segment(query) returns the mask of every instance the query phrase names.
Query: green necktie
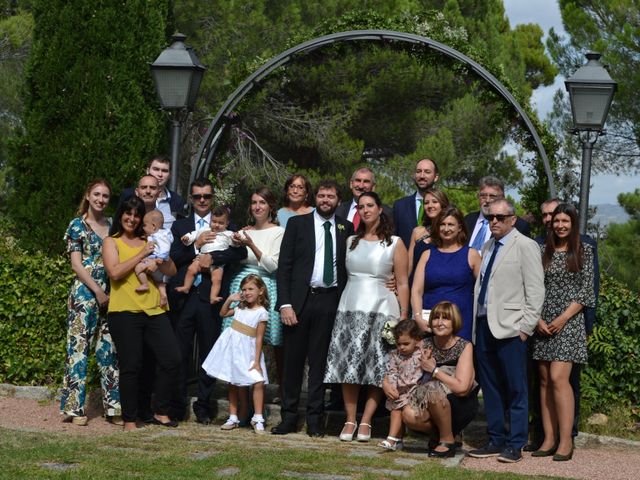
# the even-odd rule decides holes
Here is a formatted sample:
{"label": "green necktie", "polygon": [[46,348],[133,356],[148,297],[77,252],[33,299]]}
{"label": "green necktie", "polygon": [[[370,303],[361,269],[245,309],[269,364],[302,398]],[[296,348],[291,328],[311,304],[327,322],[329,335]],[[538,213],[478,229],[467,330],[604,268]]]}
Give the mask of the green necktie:
{"label": "green necktie", "polygon": [[420,206],[418,211],[417,222],[417,226],[421,226],[423,225],[424,211],[424,200],[420,202]]}
{"label": "green necktie", "polygon": [[331,221],[326,221],[323,225],[325,230],[324,241],[324,258],[323,281],[327,287],[332,286],[334,279],[334,273],[333,268],[334,264],[333,257],[333,241],[331,233]]}

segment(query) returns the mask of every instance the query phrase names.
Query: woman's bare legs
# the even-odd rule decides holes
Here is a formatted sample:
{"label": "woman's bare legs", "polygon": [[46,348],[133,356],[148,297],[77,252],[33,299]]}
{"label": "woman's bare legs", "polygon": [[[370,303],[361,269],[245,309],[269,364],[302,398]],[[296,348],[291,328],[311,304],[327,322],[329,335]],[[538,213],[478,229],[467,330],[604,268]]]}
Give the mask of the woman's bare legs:
{"label": "woman's bare legs", "polygon": [[[383,396],[383,392],[381,388],[369,385],[367,389],[367,397],[364,410],[362,415],[359,429],[359,433],[366,435],[371,435],[371,427],[367,427],[367,425],[371,425],[372,419]],[[366,431],[360,431],[363,427]],[[358,389],[361,386],[357,385]],[[357,396],[356,398],[356,404],[357,402]],[[363,426],[363,424],[368,424]]]}
{"label": "woman's bare legs", "polygon": [[342,389],[344,405],[346,416],[346,422],[349,422],[353,424],[345,424],[342,433],[349,435],[355,430],[356,417],[358,398],[360,387],[360,385],[354,384],[342,384]]}
{"label": "woman's bare legs", "polygon": [[544,432],[544,440],[538,449],[543,450],[551,450],[556,444],[558,437],[558,424],[557,413],[554,399],[554,395],[550,369],[551,365],[549,361],[539,361],[540,391],[541,418]]}
{"label": "woman's bare legs", "polygon": [[550,365],[550,375],[553,391],[553,395],[555,406],[555,414],[557,418],[559,440],[557,454],[562,455],[568,455],[571,451],[573,447],[572,436],[571,437],[574,419],[574,398],[573,391],[569,382],[569,378],[573,364],[570,362],[553,361]]}
{"label": "woman's bare legs", "polygon": [[[439,432],[439,442],[454,443],[454,436],[452,430],[451,408],[448,399],[445,398],[442,400],[427,404],[431,416],[431,420],[437,428]],[[433,449],[438,452],[445,452],[449,449],[443,446],[439,445]]]}

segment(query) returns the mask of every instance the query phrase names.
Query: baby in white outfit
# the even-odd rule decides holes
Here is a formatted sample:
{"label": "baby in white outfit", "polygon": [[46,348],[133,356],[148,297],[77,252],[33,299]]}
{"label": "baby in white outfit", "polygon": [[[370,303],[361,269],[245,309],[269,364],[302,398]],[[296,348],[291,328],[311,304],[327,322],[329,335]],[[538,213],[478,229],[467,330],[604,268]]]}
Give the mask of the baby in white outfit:
{"label": "baby in white outfit", "polygon": [[[200,249],[200,254],[226,250],[232,246],[232,240],[233,232],[227,229],[229,222],[229,214],[227,210],[223,208],[217,208],[212,212],[210,226],[206,226],[200,229],[191,232],[181,237],[181,241],[186,245],[192,245],[202,234],[210,232],[215,232],[216,236],[214,240],[203,245]],[[213,304],[222,300],[220,293],[222,282],[223,266],[216,266],[212,264],[210,268],[211,281],[210,302]],[[183,285],[175,288],[175,292],[188,293],[201,269],[197,256],[196,258],[187,269]]]}
{"label": "baby in white outfit", "polygon": [[[140,286],[136,288],[136,292],[145,292],[149,290],[148,279],[146,270],[150,262],[154,262],[160,264],[168,259],[173,236],[170,230],[162,228],[164,221],[163,214],[158,210],[152,210],[143,216],[143,229],[146,235],[148,242],[153,242],[155,245],[153,253],[148,256],[137,264],[134,269],[136,276],[140,282]],[[157,286],[160,293],[160,306],[165,306],[167,303],[166,285],[163,274],[157,270],[152,273],[152,277]]]}

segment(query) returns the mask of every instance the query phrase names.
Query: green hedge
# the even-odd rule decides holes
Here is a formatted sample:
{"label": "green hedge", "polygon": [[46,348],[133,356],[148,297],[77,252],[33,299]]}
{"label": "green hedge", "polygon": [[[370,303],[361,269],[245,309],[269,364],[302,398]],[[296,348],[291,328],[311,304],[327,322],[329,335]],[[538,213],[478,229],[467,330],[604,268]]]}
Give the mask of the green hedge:
{"label": "green hedge", "polygon": [[5,227],[0,230],[0,382],[24,385],[49,385],[59,383],[62,377],[64,361],[64,348],[66,333],[66,303],[68,292],[73,276],[68,259],[62,256],[50,257],[40,252],[27,253],[16,245],[15,240],[6,234]]}
{"label": "green hedge", "polygon": [[609,413],[613,406],[640,406],[640,294],[631,291],[621,283],[608,276],[602,276],[601,287],[596,325],[588,341],[589,353],[589,363],[582,373],[581,381],[582,393],[582,407],[586,414],[594,412]]}

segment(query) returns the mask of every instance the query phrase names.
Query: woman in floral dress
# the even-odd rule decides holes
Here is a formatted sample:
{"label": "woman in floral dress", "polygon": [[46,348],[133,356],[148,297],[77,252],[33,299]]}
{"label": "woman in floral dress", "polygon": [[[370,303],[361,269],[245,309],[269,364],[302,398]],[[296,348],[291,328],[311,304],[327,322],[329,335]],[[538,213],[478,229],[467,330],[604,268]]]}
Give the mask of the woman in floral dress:
{"label": "woman in floral dress", "polygon": [[107,278],[102,259],[102,241],[107,235],[112,221],[104,215],[111,196],[111,189],[106,180],[96,179],[89,183],[79,207],[78,216],[71,221],[64,237],[75,277],[70,290],[68,300],[66,361],[60,408],[63,415],[63,421],[71,422],[76,425],[87,425],[87,417],[85,413],[86,381],[90,346],[95,341],[96,362],[100,371],[104,413],[109,421],[121,424],[121,413],[118,383],[118,368],[113,344],[104,315],[109,300]]}
{"label": "woman in floral dress", "polygon": [[553,460],[560,461],[570,460],[573,454],[572,431],[574,419],[574,398],[569,379],[573,363],[587,363],[587,343],[583,308],[595,306],[593,258],[594,253],[591,246],[580,241],[576,208],[572,204],[560,203],[554,211],[552,221],[553,228],[547,237],[546,244],[542,246],[545,277],[545,297],[542,314],[537,326],[533,347],[533,359],[538,361],[540,376],[540,396],[543,427],[545,436],[543,444],[531,455],[535,457],[553,456]]}

